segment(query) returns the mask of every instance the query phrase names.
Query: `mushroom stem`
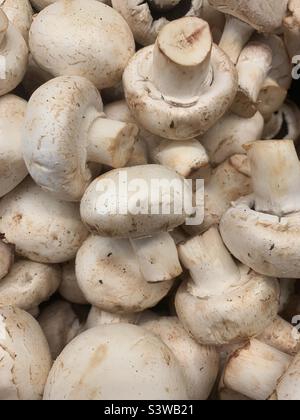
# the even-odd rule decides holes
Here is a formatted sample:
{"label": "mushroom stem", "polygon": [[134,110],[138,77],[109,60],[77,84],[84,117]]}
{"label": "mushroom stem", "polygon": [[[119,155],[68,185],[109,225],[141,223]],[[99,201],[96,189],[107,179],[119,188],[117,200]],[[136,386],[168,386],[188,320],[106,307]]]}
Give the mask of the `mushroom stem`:
{"label": "mushroom stem", "polygon": [[292,357],[280,351],[257,340],[252,340],[241,349],[235,352],[231,357],[225,368],[223,380],[225,387],[242,394],[254,400],[265,400],[274,392],[278,380],[286,370],[292,360]]}
{"label": "mushroom stem", "polygon": [[177,277],[183,272],[179,261],[177,249],[173,239],[169,233],[162,233],[151,237],[136,239],[130,239],[131,243],[136,255],[139,260],[140,270],[146,281],[152,283],[171,280]]}
{"label": "mushroom stem", "polygon": [[0,9],[0,45],[1,47],[3,42],[4,42],[9,24],[9,21],[6,15],[3,11],[4,10]]}
{"label": "mushroom stem", "polygon": [[107,165],[116,168],[124,167],[127,163],[131,156],[138,131],[138,127],[134,124],[121,122],[108,119],[100,115],[95,119],[90,127],[88,135],[88,146],[87,150],[89,162],[95,162]]}
{"label": "mushroom stem", "polygon": [[254,30],[251,26],[244,22],[232,16],[228,15],[226,17],[226,22],[223,34],[219,45],[227,54],[234,64],[236,64],[243,48],[249,40]]}
{"label": "mushroom stem", "polygon": [[189,270],[193,283],[191,283],[189,292],[196,297],[204,298],[209,296],[220,295],[230,287],[234,287],[240,284],[241,278],[239,269],[230,255],[224,244],[216,227],[213,227],[201,236],[196,237],[179,246],[179,257],[184,266]]}
{"label": "mushroom stem", "polygon": [[154,84],[164,97],[164,101],[181,106],[189,106],[197,101],[200,93],[203,88],[210,85],[212,81],[212,68],[210,64],[211,54],[213,42],[209,26],[206,22],[201,19],[191,17],[187,17],[172,22],[163,28],[158,37],[154,47],[153,62],[153,71],[152,75]]}
{"label": "mushroom stem", "polygon": [[294,144],[292,140],[267,140],[265,141],[257,141],[245,146],[250,160],[252,179],[255,201],[255,211],[276,215],[280,217],[287,214],[300,211],[300,166]]}

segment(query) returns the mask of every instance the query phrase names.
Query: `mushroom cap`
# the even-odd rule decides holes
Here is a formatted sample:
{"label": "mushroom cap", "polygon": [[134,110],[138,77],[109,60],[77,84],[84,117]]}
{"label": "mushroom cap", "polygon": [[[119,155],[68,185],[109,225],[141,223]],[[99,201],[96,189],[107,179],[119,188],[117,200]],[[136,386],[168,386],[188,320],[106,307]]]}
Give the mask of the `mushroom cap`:
{"label": "mushroom cap", "polygon": [[177,293],[176,298],[176,310],[179,318],[186,329],[194,338],[197,342],[207,345],[221,345],[238,343],[251,337],[261,334],[277,315],[279,307],[279,297],[280,291],[278,282],[274,279],[261,276],[250,270],[245,266],[239,265],[243,283],[239,286],[229,290],[225,293],[207,298],[200,298],[189,293],[188,281],[182,284]]}
{"label": "mushroom cap", "polygon": [[142,2],[139,0],[112,0],[112,6],[122,15],[129,25],[133,33],[135,40],[141,45],[146,46],[154,43],[161,29],[171,20],[186,16],[193,16],[200,17],[202,10],[202,0],[191,0],[188,8],[185,7],[177,1],[177,3],[171,14],[165,13],[165,16],[161,16],[155,17],[155,13],[152,14],[152,12],[148,2]]}
{"label": "mushroom cap", "polygon": [[28,172],[22,156],[22,130],[24,122],[27,105],[26,101],[14,95],[9,94],[0,98],[0,197],[2,197],[15,188],[19,184],[21,183],[28,174]]}
{"label": "mushroom cap", "polygon": [[185,330],[176,317],[160,317],[156,320],[150,320],[139,324],[144,328],[156,335],[168,346],[175,356],[181,367],[187,383],[188,395],[191,400],[207,400],[211,392],[219,371],[219,356],[217,350],[213,347],[208,347],[200,345],[193,340]]}
{"label": "mushroom cap", "polygon": [[99,89],[111,87],[115,85],[121,80],[123,72],[129,60],[135,52],[134,38],[128,25],[121,15],[111,8],[96,0],[74,0],[72,1],[59,1],[47,7],[36,16],[30,30],[29,41],[30,49],[36,62],[42,68],[55,76],[70,75],[76,75],[86,77]]}
{"label": "mushroom cap", "polygon": [[[185,180],[174,171],[159,165],[145,165],[135,167],[116,169],[108,172],[93,181],[86,191],[81,202],[81,217],[91,232],[106,237],[126,238],[130,237],[135,238],[147,236],[172,230],[176,227],[183,224],[187,216],[182,200],[182,193]],[[136,209],[131,213],[131,205],[137,205],[138,201],[146,206],[147,214],[134,214]],[[138,183],[138,193],[132,191],[130,182]],[[170,205],[170,211],[162,211],[162,205]],[[125,179],[129,189],[122,191]],[[174,211],[174,204],[180,206],[180,211]],[[158,214],[152,214],[151,210],[158,208]],[[190,191],[186,192],[184,199],[188,199]],[[119,208],[114,208],[114,200],[118,204]],[[121,210],[125,203],[126,211]],[[174,186],[173,190],[169,189],[170,185]],[[163,195],[157,194],[160,189]]]}
{"label": "mushroom cap", "polygon": [[19,30],[26,42],[28,41],[29,30],[32,22],[33,12],[31,5],[29,0],[0,0],[0,8],[4,11],[8,18],[15,27]]}
{"label": "mushroom cap", "polygon": [[52,362],[47,342],[43,333],[36,320],[29,314],[19,309],[10,307],[0,307],[0,399],[3,400],[38,400],[42,399],[44,388]]}
{"label": "mushroom cap", "polygon": [[71,303],[83,305],[88,304],[88,303],[81,290],[79,287],[75,271],[75,262],[74,260],[64,264],[62,268],[62,281],[59,288],[59,292],[62,297],[66,300]]}
{"label": "mushroom cap", "polygon": [[257,272],[267,276],[283,278],[300,278],[300,213],[295,213],[280,218],[277,216],[259,212],[252,210],[254,205],[254,200],[252,196],[248,196],[239,200],[224,214],[220,224],[220,232],[227,247],[234,256],[236,258]]}
{"label": "mushroom cap", "polygon": [[127,239],[120,240],[116,239],[105,238],[98,236],[91,236],[84,243],[77,253],[76,264],[76,273],[79,286],[84,294],[89,303],[105,311],[116,313],[125,313],[140,312],[146,309],[154,306],[167,295],[174,283],[173,281],[168,281],[157,283],[148,283],[143,277],[140,270],[139,262],[130,243]]}
{"label": "mushroom cap", "polygon": [[214,45],[212,49],[211,58],[211,64],[213,72],[213,81],[211,85],[206,87],[198,98],[198,100],[190,106],[184,107],[176,103],[169,103],[164,100],[161,93],[156,87],[152,81],[152,67],[154,46],[147,47],[141,50],[132,58],[124,72],[123,79],[126,99],[129,107],[139,125],[150,132],[158,136],[172,140],[185,140],[192,139],[203,134],[211,128],[219,118],[223,116],[233,103],[237,90],[238,85],[237,80],[237,74],[234,65],[228,57],[221,49]]}
{"label": "mushroom cap", "polygon": [[67,201],[79,201],[90,182],[92,177],[91,171],[87,166],[87,154],[88,132],[93,119],[103,111],[102,99],[98,91],[87,79],[76,76],[64,76],[51,80],[40,87],[31,97],[27,109],[23,139],[23,153],[25,162],[32,177],[39,186],[52,193],[58,198]]}
{"label": "mushroom cap", "polygon": [[49,299],[52,294],[57,290],[61,281],[61,272],[59,267],[32,262],[24,260],[18,260],[13,266],[9,273],[0,283],[0,306],[13,306],[25,310],[29,310],[38,306],[43,302]]}
{"label": "mushroom cap", "polygon": [[125,400],[187,400],[187,394],[186,385],[179,365],[173,354],[165,344],[157,337],[140,327],[127,324],[115,324],[93,328],[83,333],[69,344],[63,351],[56,361],[49,375],[44,395],[44,400],[112,400],[116,399]]}
{"label": "mushroom cap", "polygon": [[294,359],[285,373],[280,379],[277,385],[276,390],[276,396],[279,401],[293,401],[300,400],[300,353],[294,358]]}
{"label": "mushroom cap", "polygon": [[287,9],[288,0],[251,0],[253,1],[245,0],[209,0],[209,4],[220,11],[234,16],[247,23],[260,32],[273,32],[280,28]]}
{"label": "mushroom cap", "polygon": [[59,263],[68,261],[74,258],[78,249],[86,238],[88,234],[80,219],[78,204],[59,201],[48,194],[36,185],[28,178],[13,191],[5,196],[0,203],[0,232],[3,232],[8,242],[15,245],[17,253],[33,261],[45,263]]}

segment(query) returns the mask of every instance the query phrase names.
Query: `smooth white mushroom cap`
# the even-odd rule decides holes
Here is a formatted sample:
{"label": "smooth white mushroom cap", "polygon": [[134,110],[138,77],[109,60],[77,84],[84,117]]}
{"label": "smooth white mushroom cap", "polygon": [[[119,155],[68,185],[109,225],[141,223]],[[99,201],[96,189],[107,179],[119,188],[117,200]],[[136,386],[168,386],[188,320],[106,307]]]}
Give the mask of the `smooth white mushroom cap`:
{"label": "smooth white mushroom cap", "polygon": [[2,197],[13,189],[24,180],[28,173],[22,154],[22,131],[28,102],[14,95],[6,95],[0,98],[0,197]]}
{"label": "smooth white mushroom cap", "polygon": [[62,267],[62,281],[59,288],[59,292],[62,297],[66,300],[71,303],[83,305],[88,304],[88,303],[81,290],[79,287],[75,271],[75,261],[71,261],[66,263]]}
{"label": "smooth white mushroom cap", "polygon": [[116,399],[127,400],[187,400],[186,384],[179,365],[174,355],[164,343],[157,337],[140,327],[127,324],[116,324],[114,325],[107,325],[91,329],[82,334],[70,343],[63,351],[56,361],[50,373],[45,390],[44,400],[112,400]]}
{"label": "smooth white mushroom cap", "polygon": [[111,8],[95,0],[62,0],[47,7],[36,16],[31,27],[29,39],[30,49],[37,64],[42,68],[55,76],[70,75],[76,75],[86,77],[99,89],[111,87],[115,85],[121,80],[123,72],[129,60],[135,52],[135,45],[133,36],[128,25],[121,15]]}
{"label": "smooth white mushroom cap", "polygon": [[47,342],[43,333],[36,320],[29,314],[19,309],[10,307],[0,307],[0,400],[38,400],[42,399],[45,384],[52,362]]}
{"label": "smooth white mushroom cap", "polygon": [[29,0],[0,0],[0,7],[5,13],[12,24],[19,30],[26,42],[28,41],[29,30],[32,22],[33,12],[31,5]]}
{"label": "smooth white mushroom cap", "polygon": [[0,283],[0,305],[5,306],[13,306],[25,310],[29,310],[38,306],[43,302],[49,299],[57,290],[61,281],[61,272],[60,267],[42,264],[24,260],[18,260],[13,266],[9,273]]}
{"label": "smooth white mushroom cap", "polygon": [[28,178],[14,190],[3,198],[0,203],[0,231],[4,233],[7,241],[15,245],[17,253],[36,262],[49,263],[59,263],[68,261],[74,258],[78,249],[89,234],[80,219],[78,204],[59,201],[41,189]]}

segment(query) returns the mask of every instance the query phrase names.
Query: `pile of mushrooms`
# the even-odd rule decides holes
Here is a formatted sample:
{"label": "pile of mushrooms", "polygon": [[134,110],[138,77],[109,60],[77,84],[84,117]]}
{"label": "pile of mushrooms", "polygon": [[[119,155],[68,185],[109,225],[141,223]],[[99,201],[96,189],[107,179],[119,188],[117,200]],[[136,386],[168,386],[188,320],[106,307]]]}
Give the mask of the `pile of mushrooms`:
{"label": "pile of mushrooms", "polygon": [[0,400],[191,400],[300,400],[300,128],[299,82],[300,76],[300,0],[4,0],[0,0]]}

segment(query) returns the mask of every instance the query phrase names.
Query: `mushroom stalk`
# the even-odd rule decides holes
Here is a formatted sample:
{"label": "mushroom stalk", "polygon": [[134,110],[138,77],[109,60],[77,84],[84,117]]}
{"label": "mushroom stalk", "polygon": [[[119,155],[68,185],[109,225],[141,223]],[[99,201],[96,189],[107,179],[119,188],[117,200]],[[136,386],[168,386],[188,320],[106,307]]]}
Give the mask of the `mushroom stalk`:
{"label": "mushroom stalk", "polygon": [[189,270],[193,283],[190,287],[189,292],[196,297],[204,298],[209,296],[220,295],[229,288],[238,286],[241,281],[240,271],[227,250],[222,241],[217,228],[212,228],[201,236],[195,237],[179,247],[179,256],[184,266]]}
{"label": "mushroom stalk", "polygon": [[1,47],[5,39],[9,23],[8,19],[5,13],[0,8],[0,47]]}
{"label": "mushroom stalk", "polygon": [[300,166],[294,144],[292,140],[286,140],[282,141],[276,140],[274,141],[259,141],[251,143],[247,147],[250,161],[255,201],[255,211],[280,216],[300,211]]}
{"label": "mushroom stalk", "polygon": [[254,30],[251,26],[244,22],[232,16],[228,15],[226,17],[226,22],[223,34],[219,45],[227,54],[230,58],[234,64],[236,64],[243,48],[249,40]]}
{"label": "mushroom stalk", "polygon": [[209,27],[206,22],[199,19],[189,20],[189,26],[186,25],[186,19],[178,20],[177,25],[168,25],[162,29],[158,37],[154,48],[153,61],[153,81],[156,87],[163,96],[165,101],[180,106],[190,106],[198,100],[199,94],[203,89],[211,84],[213,76],[212,68],[210,64],[212,47],[213,43]]}

